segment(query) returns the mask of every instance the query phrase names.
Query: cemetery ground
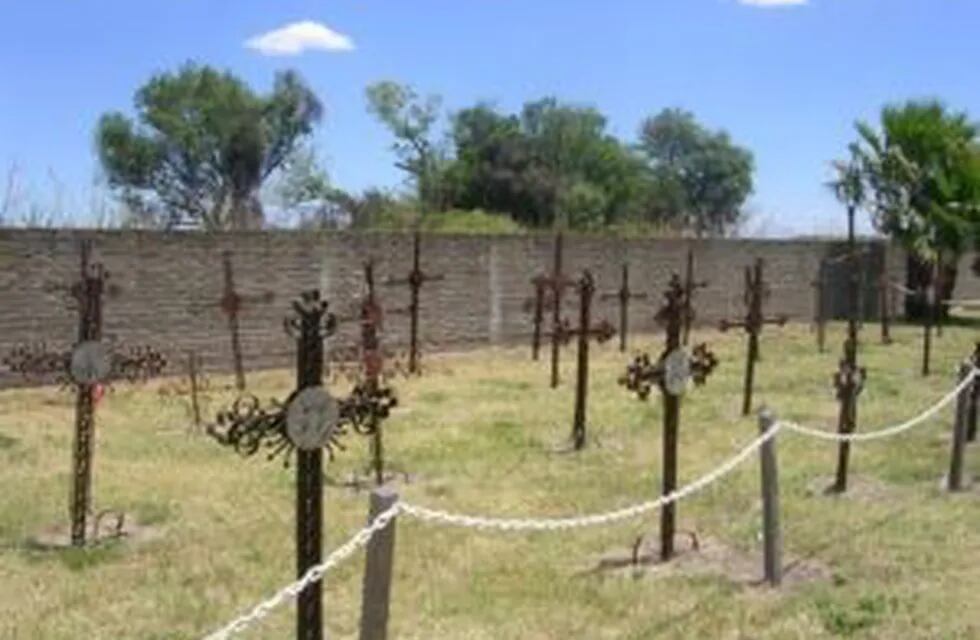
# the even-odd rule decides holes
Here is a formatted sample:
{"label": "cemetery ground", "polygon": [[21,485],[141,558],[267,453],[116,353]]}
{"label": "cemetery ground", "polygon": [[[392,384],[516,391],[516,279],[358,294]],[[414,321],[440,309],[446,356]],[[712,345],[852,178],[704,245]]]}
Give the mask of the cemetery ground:
{"label": "cemetery ground", "polygon": [[[949,464],[951,407],[909,433],[852,447],[851,493],[837,498],[819,495],[833,475],[837,446],[784,431],[777,437],[786,583],[778,592],[750,583],[761,577],[759,462],[756,454],[716,484],[678,504],[678,530],[697,532],[706,556],[721,549],[725,568],[688,553],[667,567],[597,570],[604,558],[628,558],[636,536],[646,533],[655,557],[657,512],[606,527],[542,533],[502,533],[450,528],[402,517],[398,520],[390,637],[402,639],[699,638],[980,638],[980,490],[945,495],[939,483]],[[100,403],[94,478],[94,507],[122,509],[153,534],[85,550],[38,550],[28,539],[52,524],[66,524],[74,395],[52,388],[0,392],[0,637],[13,640],[100,638],[202,638],[294,579],[294,471],[260,456],[242,458],[203,435],[190,434],[187,409],[156,392],[165,379],[139,388],[119,383]],[[564,349],[561,388],[548,389],[548,353],[532,364],[527,346],[425,357],[425,377],[394,380],[401,404],[384,426],[388,465],[411,474],[394,482],[400,494],[420,505],[469,514],[544,517],[602,512],[654,498],[660,491],[660,397],[641,403],[616,382],[633,353],[621,354],[614,341],[592,348],[588,447],[577,455],[553,452],[570,435],[574,387],[574,347]],[[903,421],[931,405],[953,387],[956,367],[972,350],[977,326],[947,327],[934,344],[932,377],[919,375],[921,329],[895,325],[893,345],[880,345],[876,324],[862,330],[861,364],[868,367],[868,381],[858,403],[860,432]],[[693,343],[707,339],[722,362],[705,387],[691,389],[682,403],[679,482],[681,486],[714,469],[758,435],[757,420],[740,416],[746,338],[741,332],[695,331]],[[805,324],[764,331],[754,397],[781,417],[833,430],[839,409],[831,386],[845,327],[832,324],[823,355]],[[335,486],[368,463],[368,439],[351,433],[336,460],[327,466],[325,555],[365,524],[368,493]],[[359,616],[363,552],[326,575],[323,607],[331,638],[356,637]],[[295,618],[290,602],[241,635],[245,638],[290,638]],[[285,398],[293,385],[292,371],[250,373],[250,388],[262,399]],[[631,348],[660,353],[661,335],[631,336]],[[231,391],[211,393],[210,413],[234,399]],[[980,473],[975,444],[967,454],[967,472]],[[220,387],[233,378],[214,376],[211,385]]]}

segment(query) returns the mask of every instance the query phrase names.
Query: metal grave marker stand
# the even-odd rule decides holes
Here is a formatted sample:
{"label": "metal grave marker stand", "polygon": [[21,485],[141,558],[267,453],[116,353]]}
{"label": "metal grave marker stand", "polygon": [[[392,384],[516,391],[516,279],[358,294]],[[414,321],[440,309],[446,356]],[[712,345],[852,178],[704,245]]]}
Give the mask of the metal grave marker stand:
{"label": "metal grave marker stand", "polygon": [[416,231],[413,236],[413,255],[412,268],[405,279],[392,279],[385,282],[385,286],[408,286],[410,290],[410,301],[407,311],[410,318],[410,343],[408,369],[411,374],[415,375],[420,373],[419,363],[420,356],[418,343],[419,339],[420,305],[420,294],[423,284],[427,282],[436,282],[444,279],[443,274],[428,274],[422,271],[420,261],[420,245],[421,237],[420,232]]}
{"label": "metal grave marker stand", "polygon": [[629,287],[629,267],[627,263],[622,264],[621,279],[621,285],[619,290],[615,292],[605,293],[600,296],[601,300],[618,299],[619,303],[619,312],[620,326],[619,330],[620,338],[619,352],[625,352],[627,348],[627,342],[630,300],[635,299],[640,300],[647,299],[648,295],[633,293]]}
{"label": "metal grave marker stand", "polygon": [[744,377],[742,415],[747,416],[751,413],[754,384],[755,363],[760,359],[759,340],[764,325],[769,324],[783,326],[789,320],[787,315],[765,316],[762,303],[770,297],[771,291],[763,276],[764,264],[763,259],[757,259],[752,267],[745,267],[745,283],[744,300],[747,312],[743,319],[734,321],[728,320],[720,320],[720,328],[723,333],[733,328],[743,328],[748,336],[746,367]]}
{"label": "metal grave marker stand", "polygon": [[[685,306],[685,289],[679,277],[674,273],[664,294],[665,302],[656,315],[656,320],[665,327],[666,337],[665,347],[657,361],[653,362],[648,354],[640,354],[627,368],[626,373],[619,381],[642,400],[647,399],[654,384],[660,389],[664,404],[663,423],[663,469],[661,493],[665,496],[670,495],[677,487],[678,434],[680,411],[680,400],[690,381],[699,386],[704,384],[718,364],[718,360],[705,344],[697,345],[691,354],[687,354],[681,344],[682,327],[687,310]],[[676,515],[676,504],[672,502],[661,507],[660,530],[660,557],[663,562],[673,558]]]}

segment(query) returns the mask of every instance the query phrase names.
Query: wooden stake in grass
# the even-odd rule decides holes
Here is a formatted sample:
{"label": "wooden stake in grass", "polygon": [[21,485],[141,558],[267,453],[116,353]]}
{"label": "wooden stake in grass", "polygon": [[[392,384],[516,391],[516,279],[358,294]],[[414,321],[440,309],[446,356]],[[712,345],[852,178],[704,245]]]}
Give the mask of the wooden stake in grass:
{"label": "wooden stake in grass", "polygon": [[788,319],[787,315],[779,315],[770,317],[764,316],[763,303],[770,296],[770,290],[763,278],[764,263],[762,259],[757,259],[753,267],[746,267],[744,299],[747,311],[745,318],[737,321],[723,320],[719,323],[721,331],[726,332],[732,328],[743,328],[748,336],[746,367],[744,379],[742,415],[750,415],[752,402],[755,364],[759,359],[759,338],[764,325],[769,324],[784,326]]}
{"label": "wooden stake in grass", "polygon": [[646,294],[631,293],[629,286],[629,266],[625,262],[622,266],[621,285],[619,291],[601,294],[601,300],[618,299],[619,303],[620,325],[620,351],[625,353],[627,346],[628,322],[630,300],[635,299],[641,300],[647,298]]}
{"label": "wooden stake in grass", "polygon": [[[954,422],[951,441],[952,445],[950,467],[947,480],[947,487],[950,492],[962,491],[963,485],[963,461],[967,441],[968,417],[968,412],[971,390],[967,387],[960,391],[956,399]],[[967,360],[960,365],[958,379],[961,384],[971,372],[973,365],[971,361]]]}
{"label": "wooden stake in grass", "polygon": [[[778,587],[782,580],[782,540],[780,527],[778,470],[775,438],[771,437],[760,446],[761,487],[763,510],[764,566],[764,577],[771,587]],[[759,414],[759,426],[760,436],[765,434],[776,424],[772,414],[764,408]]]}
{"label": "wooden stake in grass", "polygon": [[572,435],[572,440],[575,451],[583,449],[586,442],[586,423],[589,364],[589,342],[594,339],[601,343],[610,339],[616,332],[605,319],[593,327],[591,319],[591,309],[595,288],[594,278],[587,269],[578,283],[578,290],[580,301],[579,326],[572,329],[567,322],[559,324],[555,332],[562,344],[566,344],[574,337],[578,337],[577,377]]}
{"label": "wooden stake in grass", "polygon": [[[665,347],[657,361],[652,361],[648,354],[641,354],[627,368],[626,374],[618,381],[644,401],[655,384],[660,389],[664,404],[663,423],[663,457],[662,496],[670,495],[677,487],[678,436],[680,416],[680,401],[691,379],[698,386],[703,385],[718,363],[717,359],[705,344],[698,345],[689,356],[681,346],[681,334],[686,310],[685,303],[685,290],[678,275],[674,273],[664,294],[665,302],[654,318],[665,327],[666,335]],[[673,558],[676,515],[675,502],[662,506],[660,523],[660,557],[663,562]]]}
{"label": "wooden stake in grass", "polygon": [[[388,625],[391,589],[393,578],[394,551],[396,527],[396,518],[392,518],[384,528],[375,533],[367,544],[364,574],[362,589],[362,609],[359,640],[385,640],[388,636]],[[372,491],[370,501],[369,524],[374,522],[377,517],[398,503],[398,494],[391,489],[381,487]]]}
{"label": "wooden stake in grass", "polygon": [[[968,442],[975,442],[977,437],[978,409],[978,398],[980,398],[980,377],[975,377],[973,382],[970,387],[970,392],[969,403],[967,411],[967,433],[966,438]],[[980,369],[980,342],[977,342],[973,354],[971,355],[970,362],[974,368]]]}
{"label": "wooden stake in grass", "polygon": [[[348,398],[336,402],[323,387],[324,340],[335,332],[336,319],[328,310],[328,303],[320,299],[319,290],[303,293],[301,299],[293,303],[293,314],[285,320],[286,331],[296,340],[296,389],[285,402],[273,401],[270,407],[263,407],[255,397],[240,397],[230,409],[218,413],[216,424],[209,426],[208,433],[220,443],[247,457],[265,449],[270,460],[283,453],[288,466],[291,451],[296,450],[295,542],[296,546],[296,574],[299,578],[321,561],[323,517],[323,450],[332,458],[348,426],[361,433],[366,433],[388,416],[396,401],[390,389],[357,385]],[[296,640],[319,640],[323,639],[322,580],[308,585],[297,597]]]}
{"label": "wooden stake in grass", "polygon": [[101,264],[91,261],[92,243],[84,240],[81,245],[79,280],[69,287],[55,287],[67,291],[78,313],[77,342],[70,352],[47,352],[42,348],[18,347],[3,362],[13,371],[27,378],[41,380],[54,374],[63,383],[72,385],[76,389],[75,428],[72,461],[72,486],[70,502],[70,535],[72,547],[85,546],[87,535],[87,517],[92,509],[91,490],[96,423],[95,419],[96,397],[103,385],[115,380],[127,379],[134,382],[158,376],[166,366],[166,361],[160,353],[148,347],[133,348],[126,354],[112,351],[103,340],[103,296],[107,291],[108,273]]}
{"label": "wooden stake in grass", "polygon": [[410,291],[410,302],[407,310],[410,320],[410,344],[408,369],[411,374],[419,374],[419,362],[421,358],[418,345],[419,337],[420,311],[420,293],[423,285],[427,282],[436,282],[444,279],[443,274],[428,274],[421,269],[420,250],[421,234],[417,230],[413,236],[413,249],[412,268],[405,279],[396,279],[385,281],[386,286],[408,286]]}

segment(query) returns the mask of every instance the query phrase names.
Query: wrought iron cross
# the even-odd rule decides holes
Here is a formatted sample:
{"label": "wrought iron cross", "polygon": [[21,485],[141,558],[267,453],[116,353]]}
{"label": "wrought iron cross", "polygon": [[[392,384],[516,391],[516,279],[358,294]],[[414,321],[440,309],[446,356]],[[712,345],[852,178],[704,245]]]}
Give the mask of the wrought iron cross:
{"label": "wrought iron cross", "polygon": [[764,264],[763,259],[757,259],[752,267],[745,267],[745,288],[743,297],[747,312],[743,319],[734,321],[725,319],[720,321],[720,328],[724,333],[733,328],[743,328],[748,336],[746,367],[744,381],[742,415],[749,415],[752,404],[755,364],[759,359],[759,338],[764,326],[768,324],[783,326],[789,320],[787,315],[765,316],[762,305],[770,297],[771,291],[763,276]]}
{"label": "wrought iron cross", "polygon": [[825,289],[827,266],[827,259],[821,258],[819,262],[817,276],[811,283],[815,293],[814,308],[814,326],[816,333],[818,350],[821,354],[825,351],[826,331],[826,312]]}
{"label": "wrought iron cross", "polygon": [[[856,204],[852,202],[847,206],[848,226],[848,291],[849,305],[847,335],[843,347],[843,356],[840,360],[837,372],[833,375],[833,381],[839,403],[838,432],[842,434],[853,433],[857,427],[857,411],[858,397],[863,389],[867,377],[865,368],[858,365],[859,299],[859,280],[861,270],[858,263],[859,253],[856,246],[854,227]],[[832,493],[846,493],[847,485],[850,445],[850,441],[840,441],[838,448],[838,458],[834,483],[828,490]]]}
{"label": "wrought iron cross", "polygon": [[683,305],[684,309],[682,318],[683,326],[683,346],[687,346],[689,342],[690,333],[695,314],[693,310],[693,297],[697,289],[705,288],[709,285],[707,281],[695,281],[694,268],[695,270],[693,249],[688,249],[687,253],[685,277],[683,288]]}
{"label": "wrought iron cross", "polygon": [[533,297],[525,300],[524,311],[532,313],[532,360],[537,361],[539,360],[544,312],[553,309],[554,301],[550,293],[550,277],[546,275],[539,275],[531,280],[535,292]]}
{"label": "wrought iron cross", "polygon": [[562,344],[560,333],[557,329],[562,323],[561,315],[564,290],[576,286],[576,281],[563,273],[563,233],[556,233],[553,254],[553,265],[551,273],[547,275],[539,275],[531,281],[535,284],[536,294],[535,325],[533,337],[532,354],[536,360],[540,342],[542,317],[545,305],[552,311],[551,351],[551,375],[550,382],[551,388],[557,388],[559,383],[560,351]]}
{"label": "wrought iron cross", "polygon": [[[243,456],[251,456],[265,449],[270,460],[283,453],[287,467],[292,450],[296,449],[296,541],[297,577],[302,576],[321,561],[323,516],[323,450],[332,460],[335,448],[343,449],[341,439],[350,427],[365,436],[378,428],[396,402],[392,389],[379,386],[357,385],[347,398],[335,401],[323,387],[324,340],[335,332],[336,319],[328,310],[328,303],[320,298],[319,291],[313,290],[302,294],[301,299],[293,303],[293,313],[285,322],[287,333],[296,340],[296,390],[283,402],[273,401],[266,408],[254,397],[240,397],[230,409],[218,413],[216,423],[207,430],[220,444],[231,447]],[[297,596],[297,640],[319,640],[323,639],[322,582],[316,580]]]}
{"label": "wrought iron cross", "polygon": [[407,311],[410,317],[410,331],[409,370],[410,374],[418,374],[420,357],[418,343],[419,326],[420,292],[424,283],[444,280],[443,274],[428,274],[422,271],[420,264],[420,234],[417,230],[413,236],[413,256],[412,269],[404,280],[389,280],[384,283],[389,286],[408,286],[410,290],[410,301]]}
{"label": "wrought iron cross", "polygon": [[589,343],[594,339],[600,343],[606,342],[616,333],[611,324],[604,320],[595,325],[592,324],[591,313],[592,302],[595,292],[595,282],[591,273],[586,269],[577,284],[580,302],[578,326],[573,328],[566,320],[555,327],[554,335],[561,344],[568,344],[573,337],[577,337],[577,364],[575,404],[572,433],[572,440],[575,451],[584,448],[586,441],[586,415],[589,367]]}
{"label": "wrought iron cross", "polygon": [[135,382],[159,375],[166,366],[166,361],[160,353],[148,346],[130,348],[127,352],[120,352],[103,341],[103,313],[102,302],[109,274],[102,265],[91,261],[92,245],[90,241],[82,241],[79,280],[67,288],[70,302],[77,307],[78,315],[77,341],[70,351],[48,352],[43,345],[16,347],[3,361],[10,369],[30,380],[43,380],[53,376],[65,386],[73,386],[76,391],[75,430],[72,461],[72,488],[70,500],[70,527],[71,545],[78,547],[85,545],[87,534],[87,518],[91,508],[91,489],[95,423],[95,405],[101,385],[124,379]]}
{"label": "wrought iron cross", "polygon": [[[274,293],[270,291],[252,296],[243,295],[237,292],[234,276],[232,254],[229,250],[222,253],[223,277],[223,295],[217,302],[203,306],[208,307],[217,307],[225,315],[227,320],[237,389],[242,392],[246,387],[246,381],[243,352],[240,333],[240,317],[243,309],[254,304],[271,303],[274,299]],[[201,307],[193,307],[192,311],[197,312]]]}
{"label": "wrought iron cross", "polygon": [[636,299],[640,300],[648,298],[647,294],[639,294],[631,292],[629,286],[629,267],[626,262],[622,266],[621,285],[619,291],[615,292],[605,293],[600,296],[602,300],[619,299],[620,315],[620,351],[625,353],[627,346],[628,318],[629,303],[631,299]]}
{"label": "wrought iron cross", "polygon": [[[653,362],[648,354],[644,353],[634,359],[619,382],[643,400],[647,399],[654,384],[659,388],[664,401],[663,424],[663,458],[662,495],[667,496],[676,490],[680,399],[691,379],[695,385],[702,386],[719,363],[716,357],[705,344],[698,344],[688,356],[681,344],[681,335],[686,310],[685,301],[685,289],[678,275],[674,273],[664,294],[664,303],[654,318],[665,328],[666,338],[665,347],[657,361]],[[673,557],[676,514],[675,502],[662,506],[660,522],[660,557],[664,562]]]}

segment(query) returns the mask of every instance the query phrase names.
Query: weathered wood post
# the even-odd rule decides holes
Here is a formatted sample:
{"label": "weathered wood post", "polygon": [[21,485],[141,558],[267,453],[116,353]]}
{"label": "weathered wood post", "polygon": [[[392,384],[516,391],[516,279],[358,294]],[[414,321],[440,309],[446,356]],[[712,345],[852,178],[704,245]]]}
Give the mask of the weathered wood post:
{"label": "weathered wood post", "polygon": [[[952,445],[950,466],[947,484],[947,488],[951,493],[963,490],[963,460],[967,437],[968,406],[970,399],[971,392],[969,385],[961,390],[957,396],[952,436]],[[971,362],[965,361],[960,366],[958,379],[961,384],[970,375],[973,366]]]}
{"label": "weathered wood post", "polygon": [[[778,472],[775,437],[765,440],[760,449],[761,479],[761,490],[763,509],[764,563],[764,573],[766,581],[773,587],[778,587],[782,580],[782,541],[780,525]],[[767,433],[775,424],[775,419],[767,408],[763,408],[759,413],[759,425],[760,435]]]}
{"label": "weathered wood post", "polygon": [[[376,532],[367,544],[362,593],[362,608],[359,640],[386,640],[388,636],[388,625],[393,568],[396,525],[396,518],[392,518],[384,528]],[[390,487],[378,487],[373,490],[370,497],[369,524],[373,523],[377,517],[395,505],[398,500],[398,494]]]}

